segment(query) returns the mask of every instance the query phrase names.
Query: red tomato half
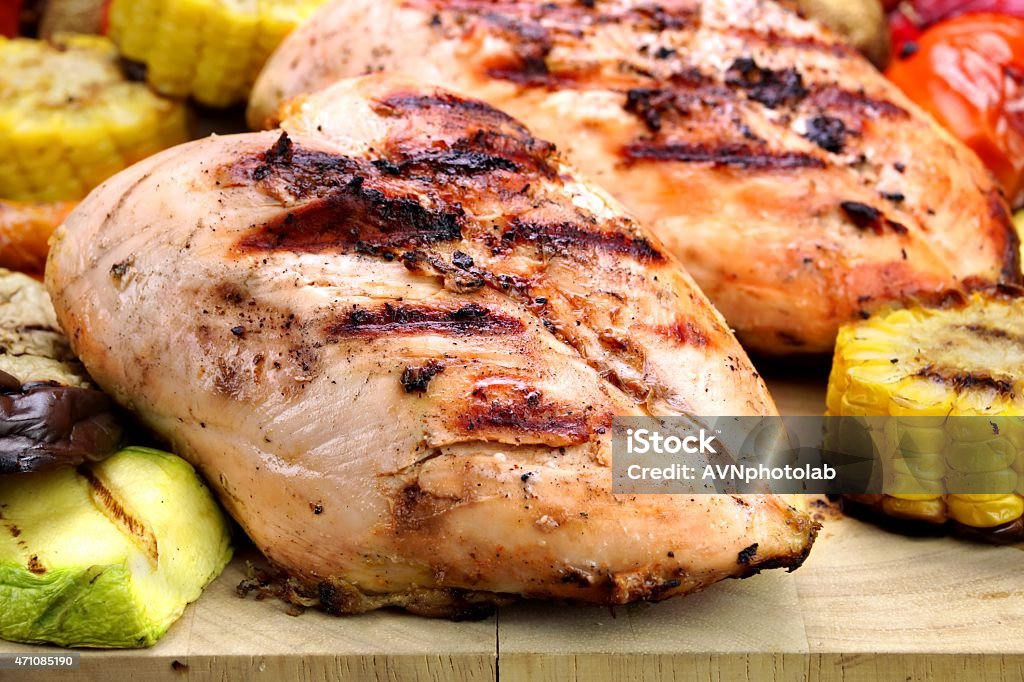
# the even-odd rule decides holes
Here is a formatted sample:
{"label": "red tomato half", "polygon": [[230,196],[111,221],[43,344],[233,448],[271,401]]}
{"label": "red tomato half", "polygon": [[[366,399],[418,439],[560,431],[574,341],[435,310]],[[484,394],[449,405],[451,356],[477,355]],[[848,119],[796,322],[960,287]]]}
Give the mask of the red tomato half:
{"label": "red tomato half", "polygon": [[1016,206],[1024,205],[1024,19],[997,14],[971,14],[945,21],[927,30],[918,40],[916,53],[894,59],[886,74],[912,98],[955,135],[975,150],[1001,182],[1010,201]]}

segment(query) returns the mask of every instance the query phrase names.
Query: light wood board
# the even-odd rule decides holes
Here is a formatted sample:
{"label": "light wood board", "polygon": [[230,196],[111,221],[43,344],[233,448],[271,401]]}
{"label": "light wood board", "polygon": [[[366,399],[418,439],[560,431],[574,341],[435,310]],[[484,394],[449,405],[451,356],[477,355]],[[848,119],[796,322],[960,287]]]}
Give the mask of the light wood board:
{"label": "light wood board", "polygon": [[[279,602],[237,598],[234,589],[245,573],[244,557],[239,557],[153,649],[138,651],[85,651],[79,671],[52,673],[0,672],[0,680],[283,680],[553,680],[771,680],[858,681],[938,679],[1004,681],[1024,679],[1024,546],[992,547],[949,538],[910,538],[888,533],[858,520],[829,516],[808,562],[792,575],[773,570],[747,580],[721,583],[700,594],[666,602],[608,609],[525,603],[500,609],[496,616],[481,622],[457,623],[427,620],[395,611],[337,618],[310,611],[294,618]],[[819,414],[822,410],[822,384],[775,376],[769,380],[781,409],[788,414]],[[0,643],[0,652],[51,652],[55,649]]]}

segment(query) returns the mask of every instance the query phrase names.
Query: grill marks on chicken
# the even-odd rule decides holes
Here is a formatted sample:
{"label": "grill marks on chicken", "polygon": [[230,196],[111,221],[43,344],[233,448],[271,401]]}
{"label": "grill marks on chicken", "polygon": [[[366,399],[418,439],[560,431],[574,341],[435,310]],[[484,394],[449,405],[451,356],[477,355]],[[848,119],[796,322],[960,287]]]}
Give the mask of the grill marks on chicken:
{"label": "grill marks on chicken", "polygon": [[523,331],[524,327],[520,320],[488,309],[476,304],[466,304],[456,308],[440,309],[421,306],[385,304],[377,309],[357,307],[346,313],[339,321],[328,326],[326,332],[329,338],[356,337],[372,338],[385,336],[427,334],[440,335],[467,335],[514,334]]}
{"label": "grill marks on chicken", "polygon": [[[272,58],[254,90],[249,120],[261,125],[288,98],[326,86],[341,77],[391,70],[479,97],[527,122],[542,137],[555,141],[582,170],[622,200],[686,267],[752,349],[774,353],[830,351],[837,326],[892,300],[984,282],[1020,281],[1016,237],[997,189],[976,157],[942,130],[839,38],[769,0],[668,0],[654,4],[636,0],[525,2],[470,0],[340,0],[325,7],[317,19],[293,34]],[[881,214],[878,230],[843,208],[855,202]],[[1004,211],[989,211],[989,201],[1002,202]]]}
{"label": "grill marks on chicken", "polygon": [[[829,83],[805,84],[801,70],[792,66],[775,69],[759,64],[752,56],[737,56],[722,73],[710,73],[686,56],[686,51],[639,41],[635,51],[622,50],[615,65],[587,60],[585,55],[560,61],[551,57],[556,46],[582,42],[593,30],[606,30],[610,26],[627,27],[638,36],[647,31],[669,46],[687,43],[679,37],[700,28],[700,2],[669,3],[655,6],[614,2],[615,8],[572,4],[517,2],[499,3],[406,0],[402,6],[435,11],[437,30],[471,30],[476,21],[488,31],[507,40],[518,61],[496,67],[486,62],[480,67],[489,77],[547,89],[598,89],[631,82],[645,86],[627,88],[624,109],[639,116],[654,136],[672,140],[685,128],[720,126],[749,141],[743,146],[716,130],[722,145],[656,144],[644,135],[621,149],[625,158],[717,164],[760,169],[824,168],[831,162],[827,157],[773,150],[764,139],[751,133],[746,118],[760,118],[756,104],[785,115],[769,120],[782,131],[787,131],[794,118],[811,112],[841,121],[840,115],[856,118],[868,115],[906,118],[909,112],[891,101],[867,96],[863,89],[846,90]],[[749,45],[786,46],[828,53],[839,60],[856,54],[841,42],[811,35],[796,36],[772,30],[763,32],[739,27],[731,33],[731,38]],[[661,112],[648,104],[654,99],[676,112],[662,136]],[[723,111],[738,110],[726,125],[721,125]]]}
{"label": "grill marks on chicken", "polygon": [[[238,160],[220,171],[225,184],[253,183],[273,198],[294,204],[295,208],[248,233],[237,245],[238,253],[276,251],[357,253],[390,261],[400,260],[410,271],[441,276],[447,288],[463,294],[482,287],[513,296],[555,337],[586,356],[586,342],[574,330],[556,321],[558,308],[543,295],[548,285],[541,271],[529,279],[509,274],[504,263],[527,255],[543,262],[563,258],[587,265],[601,253],[630,258],[642,264],[667,265],[667,257],[643,235],[629,217],[617,216],[602,220],[578,206],[567,210],[560,198],[552,200],[548,184],[558,176],[554,145],[537,139],[517,121],[479,102],[442,94],[396,93],[371,102],[372,111],[384,117],[419,116],[435,133],[429,136],[390,137],[371,160],[309,151],[291,142],[286,131],[269,151]],[[375,310],[357,308],[327,327],[328,338],[398,334],[509,334],[522,329],[521,323],[476,305],[441,310],[387,304]],[[683,323],[688,332],[680,335],[678,326],[650,327],[650,331],[680,347],[696,341],[705,349],[719,330],[705,330],[694,318]],[[629,341],[599,333],[597,346],[627,359],[636,372],[643,372],[644,356]],[[623,379],[597,357],[592,360],[620,390],[646,396],[650,387]],[[452,248],[464,240],[475,241],[496,266],[490,269],[476,266],[473,257]],[[519,420],[527,432],[550,420],[543,415]],[[500,203],[504,215],[484,221],[471,216],[487,214]],[[585,319],[585,307],[577,303],[567,310]],[[465,423],[490,423],[486,415]]]}
{"label": "grill marks on chicken", "polygon": [[[353,251],[388,258],[403,257],[411,266],[423,257],[407,250],[461,240],[469,219],[462,205],[474,196],[481,201],[516,199],[523,206],[531,201],[531,182],[552,178],[555,174],[548,159],[554,148],[531,137],[517,140],[499,132],[478,130],[439,149],[414,149],[402,143],[387,156],[368,161],[296,148],[284,162],[275,157],[272,151],[242,159],[222,172],[228,186],[254,180],[276,199],[286,195],[299,202],[295,208],[247,235],[238,243],[238,251],[284,250],[314,252],[329,250]],[[645,238],[629,234],[637,228],[627,224],[624,230],[600,230],[594,217],[582,214],[557,222],[545,222],[522,215],[509,219],[500,234],[475,220],[471,233],[483,236],[493,254],[508,252],[518,246],[531,245],[547,253],[567,254],[583,245],[653,263],[665,262],[665,256]],[[291,145],[285,132],[281,139]]]}
{"label": "grill marks on chicken", "polygon": [[[666,598],[775,565],[794,567],[802,561],[817,529],[809,517],[775,496],[746,496],[742,507],[729,497],[615,496],[610,490],[611,420],[616,414],[773,414],[767,391],[723,321],[671,257],[610,198],[588,185],[552,149],[513,120],[479,102],[379,77],[345,82],[300,104],[278,132],[204,139],[146,160],[93,193],[57,236],[49,278],[59,316],[92,375],[201,469],[259,548],[291,577],[289,591],[336,614],[396,605],[426,615],[458,616],[518,595],[600,603]],[[735,557],[754,542],[759,553],[744,565]]]}
{"label": "grill marks on chicken", "polygon": [[582,406],[572,402],[564,402],[548,399],[528,381],[499,376],[482,378],[474,383],[471,393],[471,400],[459,418],[462,430],[473,433],[482,440],[521,441],[524,433],[532,436],[532,441],[555,447],[585,444],[595,433],[602,434],[610,431],[613,414],[597,410],[594,405]]}
{"label": "grill marks on chicken", "polygon": [[[617,388],[641,397],[651,392],[646,383],[626,380],[585,348],[590,342],[556,319],[559,309],[543,295],[549,286],[542,269],[528,279],[509,274],[506,263],[527,255],[544,263],[559,258],[590,265],[600,253],[629,258],[643,264],[664,265],[669,262],[628,217],[616,216],[602,220],[580,207],[566,208],[561,198],[551,198],[549,183],[558,177],[554,145],[536,139],[519,122],[481,103],[441,93],[427,95],[398,93],[371,102],[372,111],[385,117],[418,115],[435,134],[405,139],[399,135],[388,139],[375,158],[365,159],[304,149],[283,133],[268,151],[243,157],[218,170],[222,186],[254,185],[274,200],[285,202],[291,210],[249,231],[235,246],[236,254],[252,256],[261,252],[354,253],[402,263],[412,272],[443,277],[446,288],[464,294],[486,286],[503,295],[511,295],[553,335],[593,362]],[[475,304],[444,308],[386,303],[375,308],[356,307],[325,326],[326,344],[353,337],[378,338],[394,335],[512,335],[525,330],[521,320]],[[562,432],[566,427],[554,418],[553,406],[526,403],[518,407],[504,403],[462,420],[463,430],[494,436],[494,427],[510,427],[515,414],[520,430],[533,435]],[[716,332],[689,318],[681,335],[678,324],[649,327],[651,332],[675,345],[707,348]],[[596,346],[627,361],[638,374],[644,371],[644,354],[630,341],[606,333],[597,335]],[[495,265],[490,269],[479,267],[471,256],[454,248],[474,240]],[[586,317],[586,307],[577,303],[569,307],[578,327]],[[500,203],[504,215],[484,221],[471,217],[491,212]],[[577,430],[591,422],[574,418],[570,421]]]}

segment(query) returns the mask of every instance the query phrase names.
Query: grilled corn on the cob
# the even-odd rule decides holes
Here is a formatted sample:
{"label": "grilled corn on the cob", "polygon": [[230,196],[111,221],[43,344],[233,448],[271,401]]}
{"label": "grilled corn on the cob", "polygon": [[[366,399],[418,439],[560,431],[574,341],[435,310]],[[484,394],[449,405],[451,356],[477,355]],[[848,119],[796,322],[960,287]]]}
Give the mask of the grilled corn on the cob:
{"label": "grilled corn on the cob", "polygon": [[[1004,536],[1024,537],[1024,352],[1024,299],[1006,295],[974,294],[965,300],[939,307],[918,306],[879,314],[843,328],[839,333],[827,397],[828,415],[847,417],[888,417],[884,437],[892,444],[898,439],[900,458],[892,462],[892,476],[907,493],[854,497],[893,517],[939,523],[950,522]],[[951,494],[978,480],[985,480],[986,494]],[[986,420],[950,420],[959,416],[986,416]]]}
{"label": "grilled corn on the cob", "polygon": [[185,105],[157,96],[143,84],[128,81],[121,70],[116,50],[108,40],[97,36],[68,36],[57,37],[53,42],[24,39],[0,39],[0,197],[20,201],[58,201],[79,199],[110,175],[155,152],[189,139]]}
{"label": "grilled corn on the cob", "polygon": [[272,51],[298,24],[310,16],[326,0],[113,0],[109,8],[109,34],[126,58],[146,64],[148,82],[162,94],[181,97],[190,96],[207,106],[222,107],[245,101],[260,70]]}

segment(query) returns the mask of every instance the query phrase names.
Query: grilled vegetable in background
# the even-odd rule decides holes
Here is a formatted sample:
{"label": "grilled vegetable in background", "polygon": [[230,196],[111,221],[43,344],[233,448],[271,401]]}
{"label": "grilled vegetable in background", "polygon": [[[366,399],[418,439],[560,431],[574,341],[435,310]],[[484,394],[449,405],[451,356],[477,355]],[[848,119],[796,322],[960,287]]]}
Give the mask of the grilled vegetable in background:
{"label": "grilled vegetable in background", "polygon": [[979,13],[990,13],[1024,18],[1024,0],[885,0],[885,8],[889,15],[892,38],[892,55],[896,55],[916,49],[916,42],[924,31],[933,25],[964,14]]}
{"label": "grilled vegetable in background", "polygon": [[916,50],[893,61],[886,74],[917,103],[931,113],[938,121],[975,151],[999,180],[1012,204],[1019,206],[1024,205],[1024,18],[990,14],[971,14],[947,21],[930,28],[916,43]]}
{"label": "grilled vegetable in background", "polygon": [[249,2],[225,2],[221,0],[111,0],[108,12],[108,31],[124,57],[145,64],[148,82],[160,93],[178,97],[193,97],[202,104],[221,107],[244,102],[255,79],[268,56],[285,36],[323,4],[324,0],[253,0]]}
{"label": "grilled vegetable in background", "polygon": [[41,278],[47,257],[49,237],[74,206],[72,202],[25,203],[0,200],[0,267],[29,273]]}
{"label": "grilled vegetable in background", "polygon": [[47,0],[43,6],[38,32],[38,37],[49,38],[62,33],[76,33],[97,34],[101,32],[104,17],[105,5],[105,0]]}
{"label": "grilled vegetable in background", "polygon": [[[989,295],[980,293],[936,307],[920,306],[884,313],[840,330],[828,391],[828,414],[839,416],[878,416],[933,418],[906,421],[902,430],[916,432],[914,439],[932,446],[903,454],[914,463],[912,472],[920,480],[933,483],[936,490],[917,494],[854,497],[855,501],[875,505],[888,515],[939,524],[950,520],[968,528],[982,529],[990,539],[1024,540],[1024,419],[983,423],[973,432],[943,428],[946,416],[1024,417],[1024,299],[1011,294]],[[1004,494],[946,495],[937,492],[948,478],[980,475],[989,480],[1003,480]]]}
{"label": "grilled vegetable in background", "polygon": [[0,40],[0,198],[22,201],[54,201],[77,200],[113,173],[159,150],[189,139],[184,105],[154,95],[144,84],[129,82],[121,71],[118,55],[109,41],[98,36],[65,36],[52,43],[28,39]]}
{"label": "grilled vegetable in background", "polygon": [[162,153],[117,176],[82,203],[57,232],[46,276],[62,322],[92,376],[200,468],[264,555],[299,579],[305,596],[336,614],[394,605],[427,615],[458,615],[516,594],[600,603],[663,599],[772,566],[796,567],[809,549],[816,526],[777,496],[612,496],[610,488],[611,417],[620,414],[774,414],[766,388],[723,321],[673,259],[612,199],[580,178],[552,148],[513,119],[485,104],[408,81],[373,78],[344,82],[304,102],[281,131],[205,139]]}
{"label": "grilled vegetable in background", "polygon": [[1018,280],[1017,245],[1006,204],[977,157],[924,114],[858,54],[832,34],[768,1],[713,0],[660,3],[658,12],[639,0],[532,2],[477,3],[458,0],[345,0],[332,3],[288,38],[270,60],[252,94],[250,122],[261,123],[288,97],[324,86],[339,77],[383,70],[405,73],[479,97],[527,122],[542,136],[555,142],[588,176],[608,188],[677,255],[750,349],[773,354],[831,352],[838,326],[896,298],[1003,279]]}
{"label": "grilled vegetable in background", "polygon": [[114,452],[120,445],[122,430],[111,400],[92,385],[80,363],[74,358],[67,341],[57,324],[49,298],[42,284],[26,276],[0,269],[0,474],[73,466],[100,459]]}
{"label": "grilled vegetable in background", "polygon": [[41,473],[0,476],[0,532],[0,634],[1,638],[23,642],[47,642],[76,647],[143,647],[155,644],[182,612],[221,571],[231,558],[228,523],[211,495],[188,463],[174,455],[150,449],[128,448],[99,463]]}
{"label": "grilled vegetable in background", "polygon": [[883,69],[887,65],[890,55],[890,33],[883,6],[879,0],[796,0],[796,5],[805,15],[815,18],[844,37],[848,42],[868,57],[876,67]]}

